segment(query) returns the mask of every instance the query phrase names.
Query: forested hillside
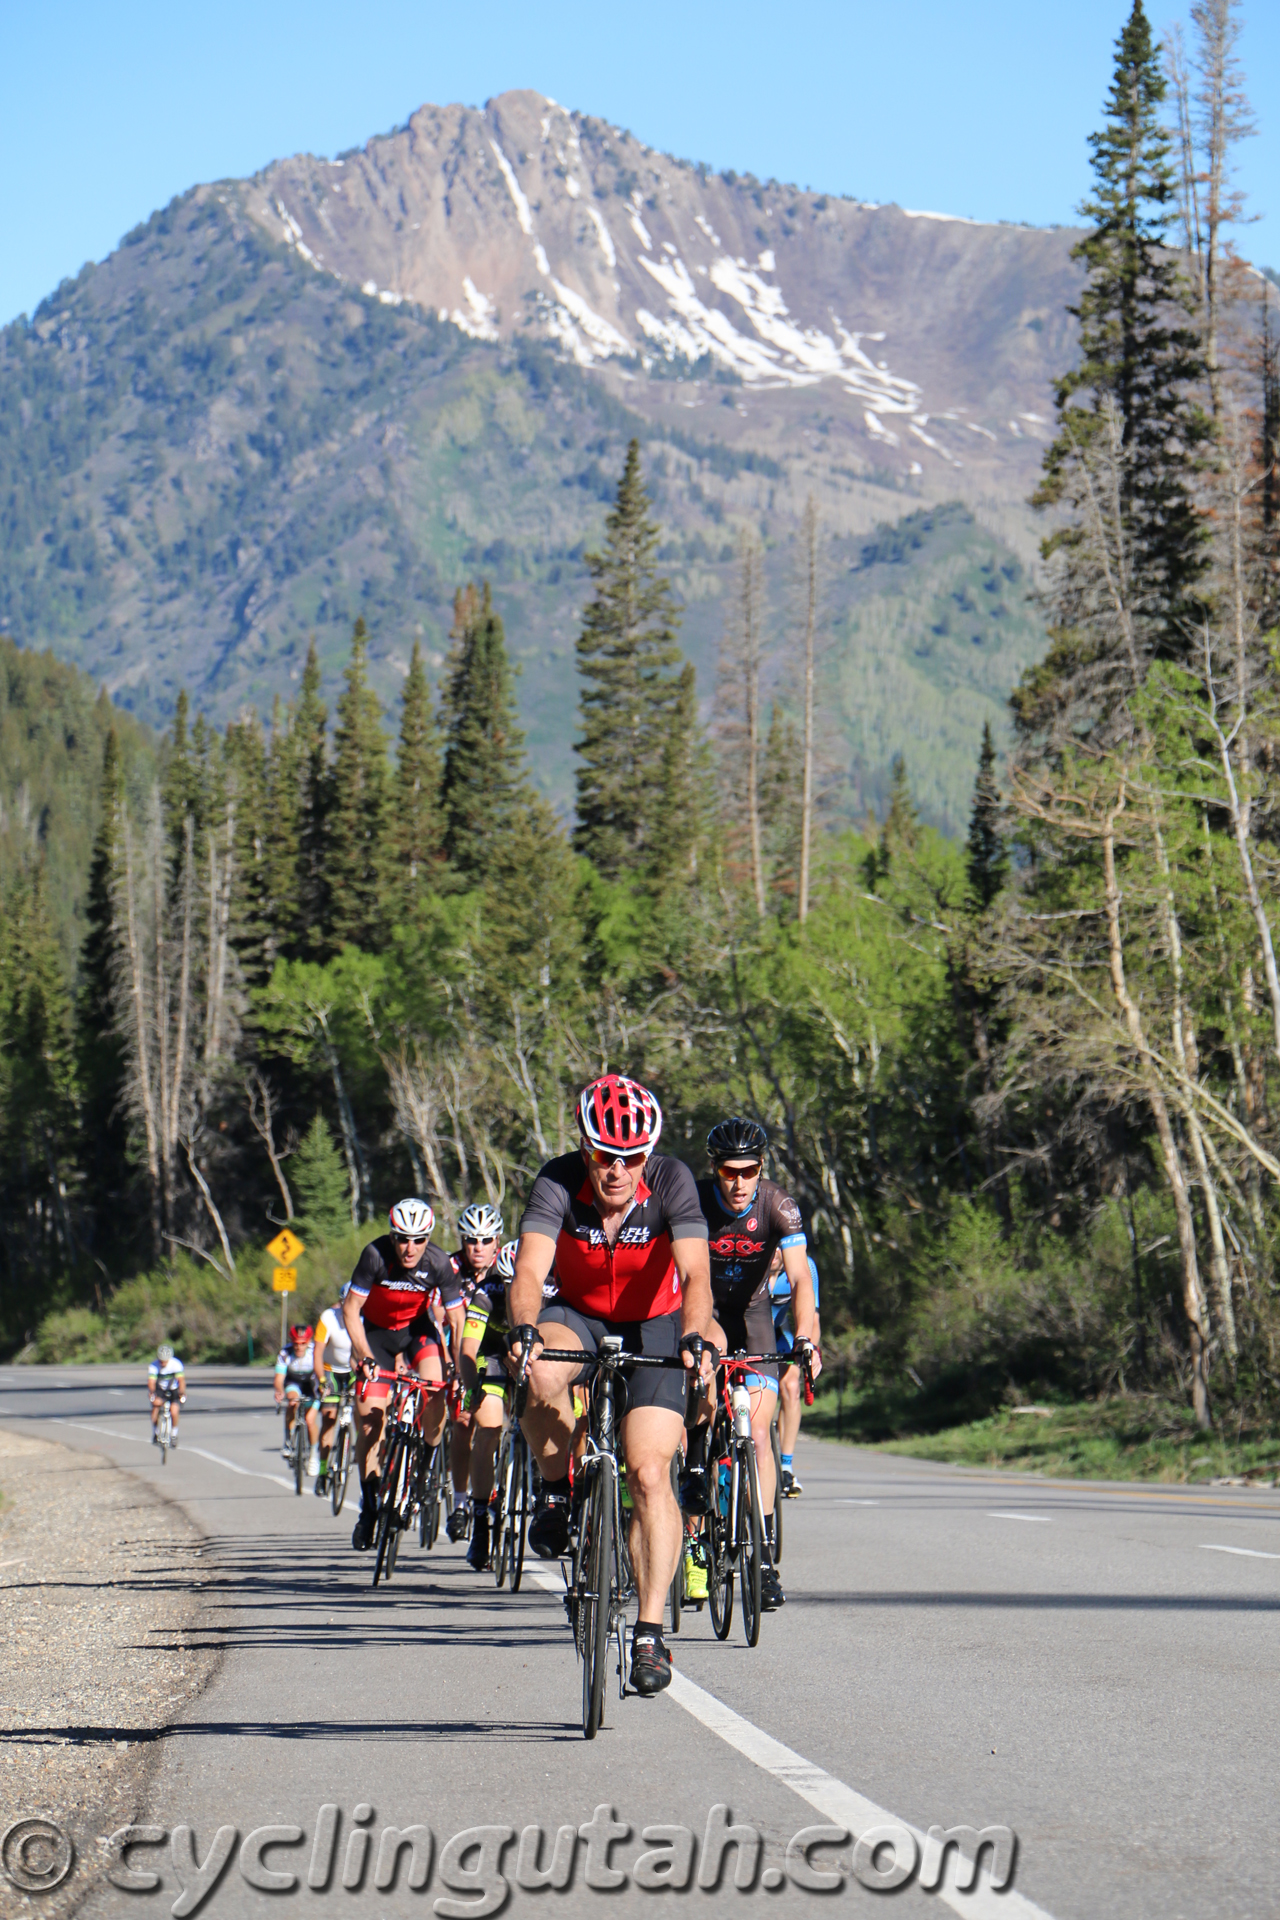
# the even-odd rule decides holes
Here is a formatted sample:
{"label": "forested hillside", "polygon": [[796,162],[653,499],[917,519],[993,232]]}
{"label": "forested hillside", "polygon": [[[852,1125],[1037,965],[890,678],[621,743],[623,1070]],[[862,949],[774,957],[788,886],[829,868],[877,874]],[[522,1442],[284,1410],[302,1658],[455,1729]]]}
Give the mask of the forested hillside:
{"label": "forested hillside", "polygon": [[[485,1194],[515,1223],[533,1171],[571,1141],[574,1088],[605,1067],[634,1071],[660,1092],[669,1148],[699,1167],[708,1123],[734,1109],[768,1124],[772,1169],[800,1198],[823,1277],[824,1340],[912,1421],[1031,1394],[1177,1396],[1200,1426],[1265,1433],[1280,1409],[1279,841],[1280,361],[1273,291],[1226,246],[1222,202],[1191,206],[1203,177],[1226,178],[1221,88],[1241,88],[1230,54],[1204,61],[1198,119],[1220,146],[1177,167],[1158,48],[1137,2],[1117,46],[1079,259],[1081,362],[1063,369],[1040,485],[1050,648],[1030,654],[1020,566],[967,506],[936,504],[856,541],[811,505],[793,543],[797,668],[788,685],[769,648],[770,550],[747,526],[727,560],[726,618],[703,705],[669,564],[693,539],[662,524],[675,442],[632,435],[591,388],[603,425],[591,484],[610,501],[566,608],[554,685],[560,731],[576,720],[572,831],[540,791],[540,749],[521,730],[510,632],[477,550],[454,545],[451,626],[434,689],[421,640],[411,644],[389,728],[367,625],[351,604],[332,698],[319,646],[298,646],[290,699],[211,724],[179,695],[151,790],[145,746],[45,664],[13,653],[9,677],[76,775],[63,708],[93,713],[101,762],[76,986],[58,965],[48,835],[12,842],[0,920],[0,1233],[4,1338],[52,1357],[132,1351],[170,1328],[196,1357],[230,1354],[271,1319],[259,1250],[274,1221],[296,1219],[329,1288],[362,1225],[404,1188],[430,1194],[446,1238],[464,1201]],[[363,319],[457,405],[470,350],[432,324],[371,306]],[[1011,752],[1003,768],[990,730],[967,760],[963,801],[927,755],[945,725],[954,759],[1015,671]],[[877,723],[896,746],[882,812],[831,743]],[[520,373],[549,412],[579,404],[561,369]],[[52,411],[92,461],[96,415]],[[268,282],[293,301],[293,269],[270,257]],[[313,273],[317,314],[347,297]]]}

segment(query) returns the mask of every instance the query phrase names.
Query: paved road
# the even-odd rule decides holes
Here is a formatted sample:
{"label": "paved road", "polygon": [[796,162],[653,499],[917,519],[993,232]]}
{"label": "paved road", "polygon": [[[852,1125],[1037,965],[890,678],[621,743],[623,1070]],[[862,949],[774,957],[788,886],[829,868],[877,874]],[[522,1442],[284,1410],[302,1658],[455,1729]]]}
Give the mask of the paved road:
{"label": "paved road", "polygon": [[[191,1826],[202,1862],[220,1826],[237,1829],[223,1877],[198,1907],[167,1845],[130,1856],[161,1871],[167,1894],[155,1901],[106,1887],[83,1908],[87,1920],[172,1911],[216,1916],[485,1912],[517,1877],[517,1844],[480,1834],[471,1853],[445,1843],[470,1829],[542,1827],[548,1839],[608,1806],[631,1832],[606,1854],[601,1828],[576,1844],[573,1884],[554,1895],[554,1914],[653,1912],[653,1893],[635,1878],[674,1876],[718,1804],[763,1840],[754,1893],[734,1893],[731,1847],[719,1895],[697,1890],[697,1852],[686,1900],[718,1909],[832,1913],[831,1895],[804,1889],[788,1843],[805,1827],[1005,1825],[1019,1837],[1013,1890],[957,1892],[954,1853],[938,1893],[912,1882],[893,1893],[889,1913],[1083,1917],[1257,1916],[1280,1913],[1273,1784],[1280,1689],[1280,1494],[1069,1484],[940,1468],[802,1440],[804,1496],[787,1507],[785,1612],[766,1618],[759,1649],[714,1641],[707,1615],[690,1616],[676,1646],[677,1684],[659,1701],[613,1700],[596,1743],[581,1740],[579,1678],[559,1601],[532,1578],[514,1598],[468,1570],[459,1548],[403,1549],[392,1589],[370,1591],[370,1558],[349,1551],[350,1520],[285,1483],[266,1374],[196,1368],[178,1452],[163,1469],[147,1438],[144,1396],[132,1370],[0,1370],[0,1419],[107,1455],[163,1487],[205,1531],[216,1572],[207,1632],[225,1656],[217,1679],[165,1737],[147,1818],[166,1831]],[[408,1847],[396,1892],[373,1885],[383,1828],[429,1827],[436,1850],[426,1891],[407,1891]],[[302,1881],[289,1895],[249,1886],[238,1850],[246,1835],[272,1825],[303,1830],[265,1863]],[[850,1842],[816,1847],[813,1870],[844,1872],[842,1903],[884,1911],[856,1876]],[[306,1886],[323,1804],[339,1809],[333,1872],[325,1891]],[[362,1891],[342,1890],[347,1850],[366,1826],[373,1835]],[[547,1913],[547,1894],[510,1885],[507,1913]],[[126,1736],[106,1700],[93,1737]],[[627,1883],[604,1891],[610,1865]]]}

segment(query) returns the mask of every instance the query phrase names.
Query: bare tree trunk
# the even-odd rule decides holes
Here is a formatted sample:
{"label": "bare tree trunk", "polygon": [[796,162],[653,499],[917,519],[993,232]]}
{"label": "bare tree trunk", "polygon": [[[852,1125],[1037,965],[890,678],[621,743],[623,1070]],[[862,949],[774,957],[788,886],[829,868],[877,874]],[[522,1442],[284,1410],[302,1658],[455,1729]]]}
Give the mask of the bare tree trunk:
{"label": "bare tree trunk", "polygon": [[1198,1426],[1209,1425],[1207,1367],[1208,1330],[1206,1305],[1200,1276],[1193,1215],[1184,1172],[1165,1097],[1154,1072],[1140,1014],[1126,983],[1120,922],[1120,895],[1115,868],[1115,817],[1126,805],[1123,784],[1115,807],[1106,815],[1102,834],[1111,986],[1138,1055],[1145,1067],[1146,1095],[1157,1129],[1166,1175],[1174,1203],[1183,1273],[1183,1306],[1187,1321],[1192,1372],[1192,1407]]}
{"label": "bare tree trunk", "polygon": [[152,1238],[155,1257],[159,1259],[164,1251],[159,1139],[160,1130],[154,1095],[150,1041],[152,1009],[148,992],[137,907],[136,860],[133,833],[126,817],[124,824],[124,871],[127,990],[130,1013],[133,1103],[142,1116],[148,1173]]}
{"label": "bare tree trunk", "polygon": [[[346,1091],[337,1050],[329,1030],[326,1012],[312,1008],[322,1035],[322,1043],[334,1088],[338,1109],[344,1156],[348,1168],[352,1225],[359,1225],[370,1182],[353,1114]],[[371,1217],[371,1208],[367,1207],[363,1217]]]}
{"label": "bare tree trunk", "polygon": [[257,1067],[253,1067],[246,1077],[245,1084],[248,1114],[253,1128],[263,1142],[283,1201],[286,1219],[295,1218],[295,1210],[290,1189],[283,1170],[282,1159],[274,1142],[274,1097],[269,1083]]}
{"label": "bare tree trunk", "polygon": [[230,1274],[236,1273],[235,1264],[225,1226],[208,1184],[197,1162],[193,1137],[190,1131],[185,1130],[182,1142],[190,1171],[217,1232]]}
{"label": "bare tree trunk", "polygon": [[814,668],[816,635],[818,514],[815,497],[810,493],[806,503],[804,522],[807,568],[807,595],[804,662],[803,768],[801,806],[801,849],[798,900],[798,921],[803,925],[808,917],[812,836],[814,773]]}

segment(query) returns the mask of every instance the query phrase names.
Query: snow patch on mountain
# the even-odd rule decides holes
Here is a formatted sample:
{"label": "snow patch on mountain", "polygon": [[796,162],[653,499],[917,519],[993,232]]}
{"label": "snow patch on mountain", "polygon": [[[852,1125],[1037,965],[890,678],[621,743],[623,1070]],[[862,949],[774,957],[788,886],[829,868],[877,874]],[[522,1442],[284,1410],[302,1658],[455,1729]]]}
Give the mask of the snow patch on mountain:
{"label": "snow patch on mountain", "polygon": [[526,236],[532,236],[534,229],[529,203],[506,156],[496,142],[491,141],[490,146],[496,158],[515,208],[521,229]]}
{"label": "snow patch on mountain", "polygon": [[477,290],[469,275],[463,277],[463,291],[468,307],[467,314],[456,308],[450,316],[454,325],[474,339],[493,342],[499,339],[496,306],[490,297]]}

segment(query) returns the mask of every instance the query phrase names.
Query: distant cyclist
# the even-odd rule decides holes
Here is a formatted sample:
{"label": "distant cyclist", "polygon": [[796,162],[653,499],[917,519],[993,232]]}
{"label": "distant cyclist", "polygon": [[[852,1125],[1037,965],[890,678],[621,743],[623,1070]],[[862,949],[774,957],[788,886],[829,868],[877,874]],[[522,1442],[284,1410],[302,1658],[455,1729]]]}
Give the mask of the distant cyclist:
{"label": "distant cyclist", "polygon": [[288,1456],[295,1420],[301,1416],[304,1420],[309,1443],[307,1474],[314,1479],[319,1474],[320,1466],[318,1445],[320,1388],[316,1375],[314,1347],[314,1329],[308,1324],[296,1324],[289,1328],[289,1343],[277,1356],[274,1380],[274,1396],[277,1406],[285,1405],[285,1432],[284,1453]]}
{"label": "distant cyclist", "polygon": [[[713,1173],[696,1188],[708,1229],[715,1320],[711,1336],[721,1351],[776,1353],[776,1338],[770,1303],[768,1275],[775,1252],[779,1251],[792,1288],[796,1352],[807,1352],[815,1378],[821,1366],[814,1340],[815,1311],[802,1216],[794,1198],[762,1174],[768,1142],[766,1130],[756,1121],[734,1115],[713,1127],[706,1140]],[[752,1420],[767,1538],[771,1538],[776,1487],[770,1431],[778,1382],[777,1364],[765,1363],[743,1378],[752,1395]],[[714,1410],[708,1397],[689,1445],[685,1500],[692,1511],[706,1511],[705,1447]],[[761,1580],[762,1607],[771,1611],[786,1600],[775,1568],[768,1564]]]}
{"label": "distant cyclist", "polygon": [[177,1446],[180,1406],[185,1403],[186,1387],[183,1363],[175,1354],[171,1345],[162,1342],[148,1368],[148,1388],[154,1444],[159,1444],[158,1426],[161,1404],[168,1400],[171,1408],[171,1446]]}
{"label": "distant cyclist", "polygon": [[[419,1198],[409,1198],[390,1208],[390,1231],[365,1246],[343,1300],[343,1317],[356,1364],[364,1370],[403,1371],[406,1362],[425,1380],[443,1381],[446,1372],[443,1338],[432,1302],[453,1285],[454,1271],[447,1253],[429,1243],[436,1220],[432,1208]],[[384,1412],[390,1393],[385,1382],[369,1383],[356,1402],[358,1467],[361,1479],[362,1505],[352,1536],[352,1547],[362,1551],[372,1546]],[[446,1410],[443,1392],[427,1397],[421,1429],[428,1445],[434,1446],[443,1432]]]}
{"label": "distant cyclist", "polygon": [[[794,1470],[794,1452],[801,1425],[802,1397],[799,1370],[793,1366],[781,1371],[779,1409],[778,1414],[783,1496],[790,1499],[804,1490]],[[775,1263],[770,1275],[769,1291],[778,1353],[783,1356],[793,1349],[793,1332],[791,1326],[793,1299],[791,1281],[779,1256],[775,1256]],[[811,1334],[815,1346],[820,1342],[820,1293],[818,1269],[812,1255],[806,1255],[812,1282],[815,1308]]]}
{"label": "distant cyclist", "polygon": [[324,1310],[316,1325],[314,1356],[315,1371],[321,1387],[319,1450],[320,1454],[320,1470],[316,1483],[316,1494],[322,1495],[328,1492],[328,1462],[342,1398],[353,1369],[352,1346],[339,1303]]}
{"label": "distant cyclist", "polygon": [[[452,1355],[463,1388],[461,1360],[468,1306],[477,1289],[491,1276],[497,1258],[503,1230],[503,1218],[497,1208],[485,1203],[474,1203],[465,1208],[459,1218],[461,1246],[450,1256],[455,1276],[455,1288],[441,1297],[449,1327]],[[449,1540],[457,1540],[466,1529],[473,1420],[478,1403],[463,1391],[455,1402],[450,1439],[450,1469],[455,1501],[445,1523]]]}
{"label": "distant cyclist", "polygon": [[[610,1073],[587,1085],[578,1099],[579,1150],[554,1159],[540,1170],[524,1213],[510,1301],[510,1356],[533,1352],[523,1428],[545,1479],[528,1541],[543,1559],[564,1554],[570,1534],[569,1456],[577,1419],[571,1394],[580,1368],[538,1361],[537,1345],[595,1353],[606,1336],[620,1335],[626,1351],[684,1358],[684,1368],[638,1370],[627,1382],[627,1408],[619,1429],[632,1505],[629,1545],[640,1608],[632,1639],[631,1687],[646,1695],[670,1684],[671,1659],[662,1635],[663,1608],[681,1551],[682,1521],[670,1485],[670,1464],[683,1435],[688,1370],[698,1368],[711,1314],[706,1228],[692,1174],[681,1161],[656,1154],[663,1122],[655,1095],[632,1079]],[[544,1306],[542,1289],[554,1266],[560,1297]]]}

